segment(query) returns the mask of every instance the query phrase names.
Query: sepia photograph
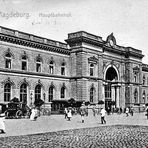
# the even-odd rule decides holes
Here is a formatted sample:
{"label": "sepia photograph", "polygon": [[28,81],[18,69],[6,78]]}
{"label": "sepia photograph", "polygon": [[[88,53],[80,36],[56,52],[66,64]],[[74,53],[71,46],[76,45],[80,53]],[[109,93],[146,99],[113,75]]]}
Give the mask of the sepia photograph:
{"label": "sepia photograph", "polygon": [[148,0],[61,0],[0,0],[0,147],[4,148],[148,148],[148,44]]}

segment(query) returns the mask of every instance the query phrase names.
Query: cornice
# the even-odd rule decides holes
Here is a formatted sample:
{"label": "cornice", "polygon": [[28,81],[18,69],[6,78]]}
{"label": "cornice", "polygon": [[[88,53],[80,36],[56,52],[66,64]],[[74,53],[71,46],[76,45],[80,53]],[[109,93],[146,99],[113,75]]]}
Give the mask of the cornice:
{"label": "cornice", "polygon": [[10,29],[3,27],[0,26],[0,41],[8,42],[9,43],[16,44],[29,47],[36,48],[43,50],[55,52],[63,54],[68,54],[69,56],[70,52],[68,48],[67,49],[67,44],[60,42],[52,40],[47,39],[33,35],[25,33]]}
{"label": "cornice", "polygon": [[33,76],[48,77],[53,78],[68,79],[70,79],[70,77],[68,76],[58,75],[54,75],[43,73],[34,72],[26,71],[13,70],[9,69],[4,69],[0,68],[0,72],[5,72],[3,73],[7,74],[5,73],[14,74],[22,75]]}
{"label": "cornice", "polygon": [[72,44],[78,43],[82,43],[82,42],[90,44],[97,46],[101,47],[100,46],[102,47],[103,43],[103,42],[96,40],[92,39],[82,36],[76,38],[72,38],[65,40],[70,46],[71,47],[74,45]]}

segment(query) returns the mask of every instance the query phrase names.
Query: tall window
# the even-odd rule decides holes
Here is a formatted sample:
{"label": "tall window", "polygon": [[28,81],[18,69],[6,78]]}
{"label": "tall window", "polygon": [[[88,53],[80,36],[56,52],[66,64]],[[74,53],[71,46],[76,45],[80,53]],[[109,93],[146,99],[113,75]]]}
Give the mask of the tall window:
{"label": "tall window", "polygon": [[137,89],[135,89],[134,94],[134,102],[137,103],[138,101],[138,93]]}
{"label": "tall window", "polygon": [[134,74],[134,82],[137,82],[137,74]]}
{"label": "tall window", "polygon": [[6,83],[4,87],[4,100],[5,102],[9,102],[11,97],[11,84],[10,83]]}
{"label": "tall window", "polygon": [[41,85],[38,84],[35,88],[35,100],[41,99]]}
{"label": "tall window", "polygon": [[52,86],[50,86],[49,91],[49,101],[50,103],[53,99],[54,95],[54,87]]}
{"label": "tall window", "polygon": [[65,88],[64,85],[61,89],[61,98],[65,98]]}
{"label": "tall window", "polygon": [[143,85],[145,85],[145,74],[143,77]]}
{"label": "tall window", "polygon": [[53,61],[51,61],[49,65],[49,73],[52,74],[54,73],[54,68]]}
{"label": "tall window", "polygon": [[61,75],[65,75],[65,63],[62,63],[61,68]]}
{"label": "tall window", "polygon": [[20,90],[20,102],[27,104],[27,83],[26,85],[25,83],[21,85]]}
{"label": "tall window", "polygon": [[94,99],[94,88],[92,86],[90,89],[90,102],[93,103]]}
{"label": "tall window", "polygon": [[42,62],[41,58],[39,57],[37,57],[36,64],[36,72],[41,72]]}
{"label": "tall window", "polygon": [[7,53],[5,56],[5,68],[7,68],[11,69],[11,57],[10,53]]}
{"label": "tall window", "polygon": [[90,76],[93,76],[94,74],[94,64],[90,64]]}
{"label": "tall window", "polygon": [[143,93],[143,103],[145,103],[145,96],[146,98],[145,94],[146,95],[144,90]]}
{"label": "tall window", "polygon": [[22,55],[22,70],[27,70],[27,58],[25,54],[23,57]]}
{"label": "tall window", "polygon": [[107,99],[111,99],[111,84],[109,82],[106,86],[105,84],[105,98]]}

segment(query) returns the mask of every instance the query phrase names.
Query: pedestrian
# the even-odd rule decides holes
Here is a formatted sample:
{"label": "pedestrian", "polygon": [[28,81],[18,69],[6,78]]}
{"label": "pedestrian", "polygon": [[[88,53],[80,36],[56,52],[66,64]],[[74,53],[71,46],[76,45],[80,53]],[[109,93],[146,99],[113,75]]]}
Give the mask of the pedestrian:
{"label": "pedestrian", "polygon": [[31,111],[31,113],[30,120],[35,121],[36,121],[36,120],[38,116],[38,112],[37,108],[33,107]]}
{"label": "pedestrian", "polygon": [[130,113],[132,117],[133,116],[134,110],[132,106],[130,109]]}
{"label": "pedestrian", "polygon": [[64,109],[65,119],[67,118],[68,110],[67,108]]}
{"label": "pedestrian", "polygon": [[125,113],[126,113],[126,118],[129,114],[129,108],[127,106]]}
{"label": "pedestrian", "polygon": [[92,109],[93,113],[93,116],[97,115],[96,114],[95,106],[94,105]]}
{"label": "pedestrian", "polygon": [[148,105],[146,108],[146,114],[148,120]]}
{"label": "pedestrian", "polygon": [[72,117],[72,111],[70,107],[68,110],[67,117],[69,122],[70,121]]}
{"label": "pedestrian", "polygon": [[105,118],[106,110],[103,108],[101,108],[101,113],[100,111],[101,115],[101,121],[102,125],[104,122],[106,124]]}
{"label": "pedestrian", "polygon": [[84,105],[83,103],[80,109],[80,112],[82,123],[84,123],[84,116],[86,113],[85,103]]}
{"label": "pedestrian", "polygon": [[5,129],[5,114],[3,113],[1,114],[0,115],[0,127],[1,133],[5,133],[6,132]]}

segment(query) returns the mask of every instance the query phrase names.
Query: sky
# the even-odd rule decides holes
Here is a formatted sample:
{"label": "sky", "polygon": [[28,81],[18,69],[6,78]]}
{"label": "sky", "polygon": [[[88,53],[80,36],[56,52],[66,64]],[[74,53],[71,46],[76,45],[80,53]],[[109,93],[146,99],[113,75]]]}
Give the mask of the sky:
{"label": "sky", "polygon": [[148,49],[147,51],[148,43],[148,0],[0,0],[0,26],[2,26],[21,31],[29,33],[43,37],[55,40],[65,42],[64,40],[68,38],[68,33],[79,31],[84,31],[100,36],[105,40],[109,34],[113,33],[116,39],[117,45],[128,47],[132,47],[136,49],[142,50],[144,56],[143,63],[148,64]]}

